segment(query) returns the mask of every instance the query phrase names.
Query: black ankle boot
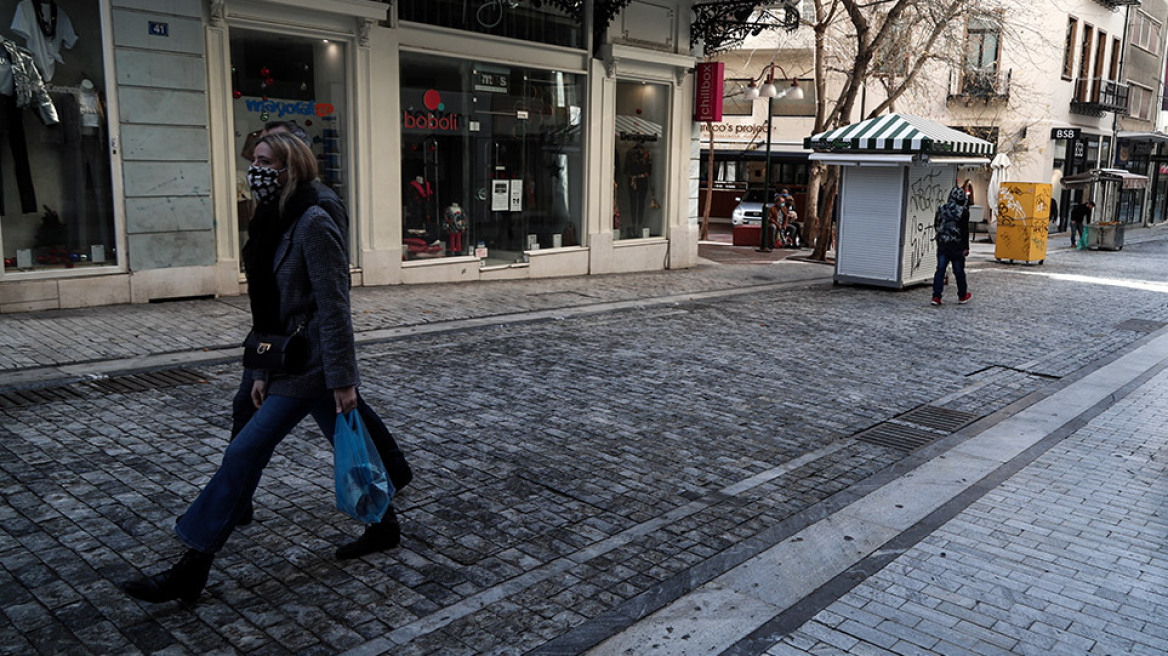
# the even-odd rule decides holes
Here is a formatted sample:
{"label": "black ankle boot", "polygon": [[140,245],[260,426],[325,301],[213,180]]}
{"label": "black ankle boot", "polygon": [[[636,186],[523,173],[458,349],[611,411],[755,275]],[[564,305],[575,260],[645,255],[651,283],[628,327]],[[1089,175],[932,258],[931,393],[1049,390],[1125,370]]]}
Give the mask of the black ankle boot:
{"label": "black ankle boot", "polygon": [[338,548],[335,553],[338,559],[349,559],[397,547],[400,543],[400,526],[397,520],[393,507],[390,506],[381,522],[369,525],[360,538]]}
{"label": "black ankle boot", "polygon": [[195,602],[206,585],[214,555],[200,552],[190,548],[178,563],[166,571],[146,578],[126,582],[121,586],[125,592],[136,599],[155,603],[181,599],[187,602]]}

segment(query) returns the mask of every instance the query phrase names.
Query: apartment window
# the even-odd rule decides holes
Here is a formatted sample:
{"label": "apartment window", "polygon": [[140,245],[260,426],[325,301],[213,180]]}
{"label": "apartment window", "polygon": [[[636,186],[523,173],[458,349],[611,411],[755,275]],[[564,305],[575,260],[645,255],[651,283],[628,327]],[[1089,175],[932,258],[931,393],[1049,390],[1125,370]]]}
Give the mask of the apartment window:
{"label": "apartment window", "polygon": [[1131,26],[1131,40],[1136,46],[1154,53],[1158,53],[1161,37],[1162,23],[1156,20],[1141,10],[1137,10]]}
{"label": "apartment window", "polygon": [[1131,82],[1129,94],[1129,116],[1143,120],[1150,120],[1153,91],[1149,88],[1140,86]]}
{"label": "apartment window", "polygon": [[1080,57],[1077,86],[1075,96],[1076,100],[1084,102],[1090,98],[1090,82],[1089,78],[1091,51],[1091,47],[1094,40],[1094,28],[1089,24],[1085,24],[1080,49]]}
{"label": "apartment window", "polygon": [[962,89],[963,93],[984,95],[993,91],[996,87],[1001,34],[1001,22],[999,17],[988,15],[970,16],[967,28],[965,62]]}
{"label": "apartment window", "polygon": [[1074,70],[1074,53],[1075,41],[1078,28],[1078,20],[1072,16],[1068,21],[1065,41],[1064,56],[1062,71],[1062,77],[1069,80],[1073,78]]}
{"label": "apartment window", "polygon": [[[774,117],[785,116],[794,116],[811,117],[815,116],[816,100],[816,91],[813,79],[809,78],[799,78],[799,85],[804,91],[804,98],[800,100],[787,97],[774,101],[773,113]],[[782,84],[780,90],[790,83],[790,79],[780,81],[776,78],[776,84]]]}
{"label": "apartment window", "polygon": [[1112,47],[1109,79],[1117,81],[1119,80],[1119,73],[1121,46],[1121,40],[1117,37],[1113,38]]}
{"label": "apartment window", "polygon": [[1107,34],[1103,31],[1099,29],[1096,49],[1095,62],[1095,73],[1093,77],[1096,81],[1093,96],[1093,100],[1098,101],[1099,94],[1101,89],[1101,81],[1104,75],[1105,58],[1107,42]]}
{"label": "apartment window", "polygon": [[723,115],[732,116],[752,116],[754,101],[746,98],[745,93],[749,85],[750,79],[727,79],[725,83],[723,105]]}

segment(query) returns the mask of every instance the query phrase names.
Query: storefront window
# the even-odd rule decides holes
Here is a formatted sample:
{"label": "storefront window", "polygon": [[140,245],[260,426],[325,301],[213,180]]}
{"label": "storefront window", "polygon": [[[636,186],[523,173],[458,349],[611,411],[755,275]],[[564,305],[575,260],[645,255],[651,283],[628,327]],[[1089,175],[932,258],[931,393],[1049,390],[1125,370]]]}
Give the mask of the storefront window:
{"label": "storefront window", "polygon": [[668,164],[666,145],[668,132],[670,91],[667,85],[633,82],[617,82],[615,127],[616,138],[613,227],[615,239],[649,238],[664,235],[665,172]]}
{"label": "storefront window", "polygon": [[1168,216],[1165,215],[1165,206],[1168,201],[1168,163],[1158,161],[1154,163],[1155,168],[1154,187],[1154,197],[1152,211],[1152,222],[1159,223],[1168,220]]}
{"label": "storefront window", "polygon": [[582,148],[584,77],[562,72],[441,59],[430,56],[403,54],[401,61],[403,227],[403,260],[470,255],[479,257],[486,266],[522,262],[527,251],[580,245],[583,167]]}
{"label": "storefront window", "polygon": [[[0,171],[0,241],[3,245],[4,271],[56,270],[115,265],[117,260],[109,139],[105,102],[106,86],[99,0],[57,0],[43,3],[24,0],[12,4],[14,11],[0,17]],[[21,74],[24,65],[36,67],[38,81]]]}
{"label": "storefront window", "polygon": [[584,48],[583,31],[585,4],[583,0],[460,0],[419,0],[399,3],[399,20],[409,21],[573,48]]}
{"label": "storefront window", "polygon": [[[350,205],[346,116],[346,84],[345,45],[334,41],[296,37],[246,30],[232,30],[231,49],[233,111],[236,161],[236,197],[241,247],[247,240],[247,225],[255,208],[246,179],[253,146],[265,124],[277,121],[292,123],[307,134],[317,159],[320,182],[333,190],[348,207],[350,218],[355,213]],[[349,225],[350,258],[356,243],[355,232]]]}

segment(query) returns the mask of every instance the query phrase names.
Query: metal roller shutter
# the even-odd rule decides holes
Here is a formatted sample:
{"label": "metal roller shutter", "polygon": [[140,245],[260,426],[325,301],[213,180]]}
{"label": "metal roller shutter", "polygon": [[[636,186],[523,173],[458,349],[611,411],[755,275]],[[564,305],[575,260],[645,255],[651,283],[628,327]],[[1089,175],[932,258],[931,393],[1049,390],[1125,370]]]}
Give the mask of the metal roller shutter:
{"label": "metal roller shutter", "polygon": [[901,223],[904,167],[846,167],[839,195],[841,205],[837,239],[837,277],[864,280],[897,286],[901,252],[900,245],[902,236]]}

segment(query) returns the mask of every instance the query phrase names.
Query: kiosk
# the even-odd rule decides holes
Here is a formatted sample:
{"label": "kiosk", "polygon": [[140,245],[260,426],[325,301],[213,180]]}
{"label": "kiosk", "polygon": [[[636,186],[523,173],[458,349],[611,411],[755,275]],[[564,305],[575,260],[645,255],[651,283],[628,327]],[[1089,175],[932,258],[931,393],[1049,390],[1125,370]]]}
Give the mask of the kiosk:
{"label": "kiosk", "polygon": [[909,115],[889,114],[805,138],[805,147],[815,151],[808,159],[842,167],[839,191],[835,282],[900,288],[931,282],[936,266],[936,247],[933,222],[937,208],[944,203],[958,180],[958,168],[988,166],[995,147],[992,143],[922,118]]}
{"label": "kiosk", "polygon": [[1122,250],[1124,243],[1124,224],[1116,220],[1121,192],[1128,189],[1141,189],[1147,187],[1149,177],[1129,172],[1123,169],[1110,169],[1104,168],[1064,177],[1062,181],[1063,187],[1069,189],[1087,189],[1087,199],[1096,196],[1093,186],[1099,186],[1098,213],[1086,227],[1086,236],[1087,248],[1093,250]]}

